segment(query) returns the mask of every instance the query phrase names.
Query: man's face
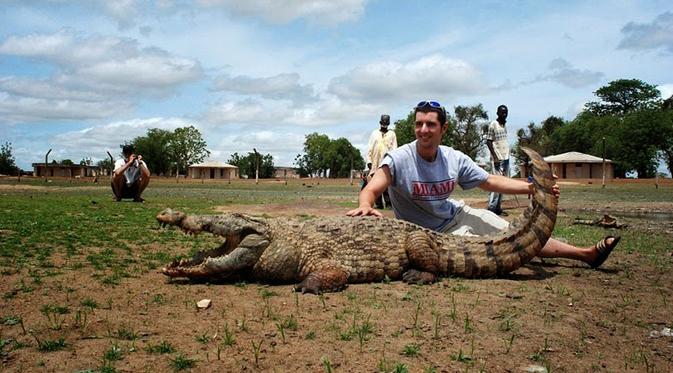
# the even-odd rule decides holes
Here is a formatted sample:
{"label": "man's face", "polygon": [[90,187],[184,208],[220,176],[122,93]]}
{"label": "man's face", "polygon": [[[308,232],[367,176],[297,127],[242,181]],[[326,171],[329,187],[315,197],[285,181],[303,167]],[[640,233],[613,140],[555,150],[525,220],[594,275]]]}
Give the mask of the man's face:
{"label": "man's face", "polygon": [[440,124],[438,117],[438,113],[434,112],[430,112],[426,113],[422,112],[417,112],[415,122],[415,135],[418,141],[418,145],[423,148],[437,148],[441,143],[442,136],[448,128],[448,126]]}
{"label": "man's face", "polygon": [[497,115],[499,119],[506,119],[508,115],[508,110],[507,108],[499,107],[497,111]]}
{"label": "man's face", "polygon": [[382,130],[387,130],[390,123],[390,120],[388,119],[381,119],[380,124]]}

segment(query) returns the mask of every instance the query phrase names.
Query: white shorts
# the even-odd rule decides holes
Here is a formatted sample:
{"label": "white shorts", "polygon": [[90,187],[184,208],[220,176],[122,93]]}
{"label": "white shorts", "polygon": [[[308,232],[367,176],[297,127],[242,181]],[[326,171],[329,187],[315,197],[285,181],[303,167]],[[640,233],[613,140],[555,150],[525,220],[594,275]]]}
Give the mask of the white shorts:
{"label": "white shorts", "polygon": [[489,210],[472,208],[465,204],[456,214],[452,222],[442,229],[441,232],[461,236],[483,236],[498,232],[505,229],[509,226],[508,222]]}

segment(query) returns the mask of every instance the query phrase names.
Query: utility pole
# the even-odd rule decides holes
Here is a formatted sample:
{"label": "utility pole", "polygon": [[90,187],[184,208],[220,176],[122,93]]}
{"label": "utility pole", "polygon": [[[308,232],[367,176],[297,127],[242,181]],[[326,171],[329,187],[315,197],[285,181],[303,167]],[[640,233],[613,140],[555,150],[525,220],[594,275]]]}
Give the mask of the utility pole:
{"label": "utility pole", "polygon": [[255,161],[256,165],[255,178],[255,183],[258,184],[259,174],[259,154],[255,148],[253,148],[253,150],[255,154]]}
{"label": "utility pole", "polygon": [[114,170],[114,164],[115,166],[114,158],[110,152],[108,151],[106,151],[110,159],[111,163],[110,169],[108,170],[111,178],[112,179],[114,175],[113,176]]}
{"label": "utility pole", "polygon": [[602,188],[605,188],[606,168],[605,157],[605,137],[602,137],[602,183]]}
{"label": "utility pole", "polygon": [[354,173],[353,166],[354,162],[353,157],[351,154],[350,161],[350,184],[352,187],[353,183],[353,175]]}
{"label": "utility pole", "polygon": [[45,182],[47,182],[48,166],[48,156],[52,150],[53,149],[49,149],[49,150],[45,155]]}

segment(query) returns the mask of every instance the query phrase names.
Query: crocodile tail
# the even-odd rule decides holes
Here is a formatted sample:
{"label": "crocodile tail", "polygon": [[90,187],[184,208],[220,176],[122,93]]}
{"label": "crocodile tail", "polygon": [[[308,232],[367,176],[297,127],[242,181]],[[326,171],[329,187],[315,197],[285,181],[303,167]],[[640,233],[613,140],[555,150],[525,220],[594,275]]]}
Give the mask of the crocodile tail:
{"label": "crocodile tail", "polygon": [[465,245],[464,249],[465,255],[460,261],[465,270],[461,271],[454,267],[466,277],[491,277],[508,273],[515,270],[529,261],[538,254],[551,236],[555,224],[557,213],[557,199],[553,194],[552,189],[555,184],[553,175],[549,166],[538,153],[528,148],[522,148],[532,161],[532,173],[535,192],[528,207],[520,217],[512,222],[507,229],[500,233],[476,239]]}

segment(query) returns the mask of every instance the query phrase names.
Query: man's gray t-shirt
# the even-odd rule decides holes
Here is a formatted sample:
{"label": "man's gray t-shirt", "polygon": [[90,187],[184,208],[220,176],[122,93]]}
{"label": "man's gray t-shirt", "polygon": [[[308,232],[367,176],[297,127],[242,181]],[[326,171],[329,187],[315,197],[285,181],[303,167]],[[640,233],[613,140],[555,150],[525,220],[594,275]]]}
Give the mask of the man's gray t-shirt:
{"label": "man's gray t-shirt", "polygon": [[386,154],[381,166],[389,166],[392,182],[388,189],[394,211],[397,218],[414,223],[432,230],[438,231],[451,222],[457,212],[463,205],[462,201],[448,199],[456,184],[460,185],[462,189],[471,189],[483,183],[488,177],[488,173],[477,165],[473,160],[463,153],[446,146],[440,146],[435,161],[428,162],[419,155],[416,148],[416,140]]}

